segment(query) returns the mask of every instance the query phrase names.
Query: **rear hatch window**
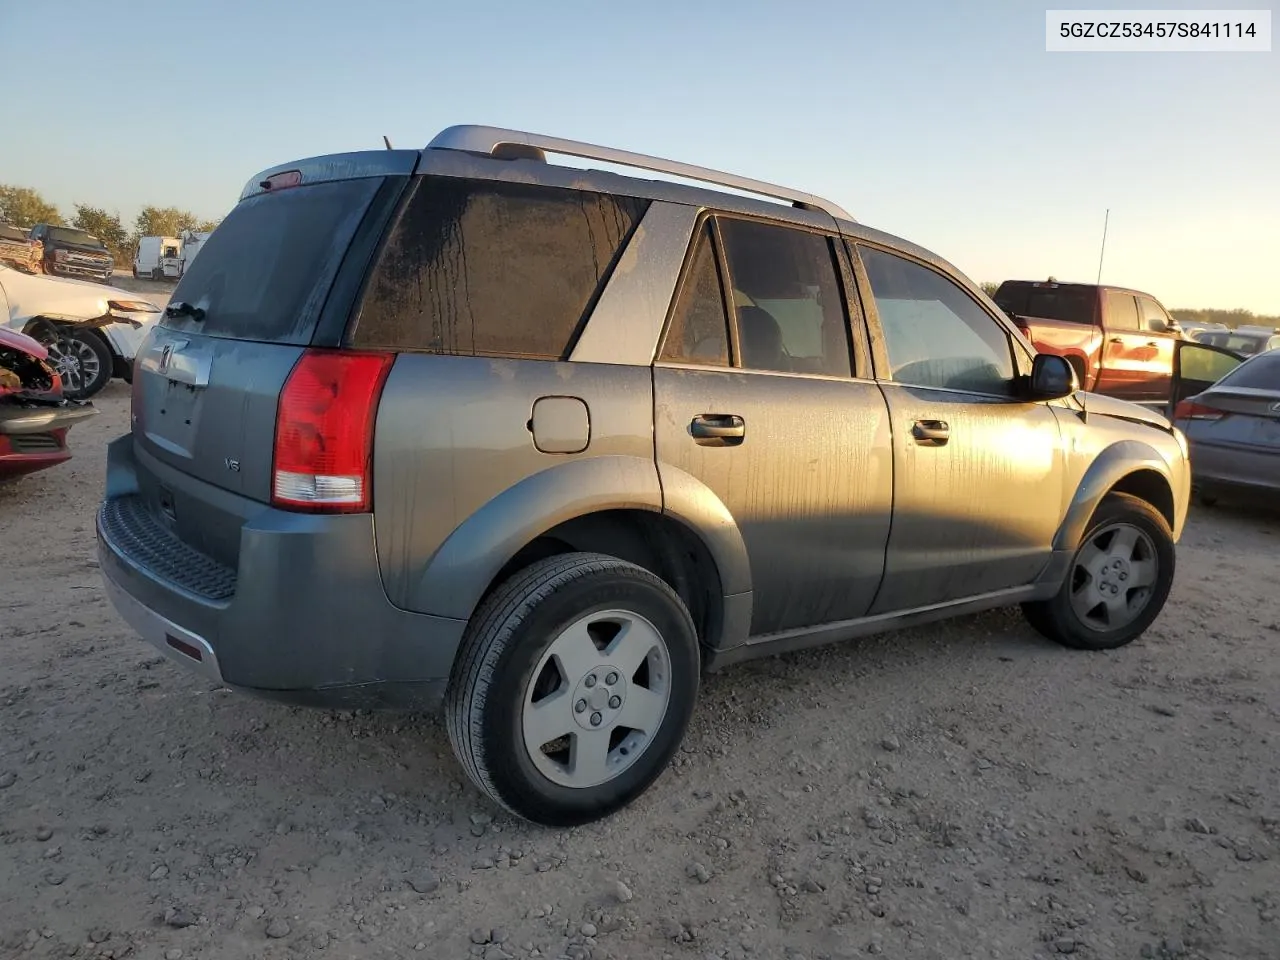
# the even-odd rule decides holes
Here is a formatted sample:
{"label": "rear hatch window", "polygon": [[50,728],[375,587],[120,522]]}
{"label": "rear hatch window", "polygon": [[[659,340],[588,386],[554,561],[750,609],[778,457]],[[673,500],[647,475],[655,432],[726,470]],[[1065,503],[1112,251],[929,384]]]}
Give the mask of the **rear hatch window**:
{"label": "rear hatch window", "polygon": [[187,303],[204,311],[204,319],[166,315],[163,325],[171,329],[221,338],[295,345],[309,345],[326,298],[346,250],[383,180],[373,177],[315,184],[256,195],[241,201],[205,242],[171,297],[171,304]]}
{"label": "rear hatch window", "polygon": [[1037,318],[1093,325],[1097,294],[1096,288],[1085,286],[1055,285],[1039,285],[1028,282],[1006,282],[998,289],[994,299],[997,305],[1009,315]]}

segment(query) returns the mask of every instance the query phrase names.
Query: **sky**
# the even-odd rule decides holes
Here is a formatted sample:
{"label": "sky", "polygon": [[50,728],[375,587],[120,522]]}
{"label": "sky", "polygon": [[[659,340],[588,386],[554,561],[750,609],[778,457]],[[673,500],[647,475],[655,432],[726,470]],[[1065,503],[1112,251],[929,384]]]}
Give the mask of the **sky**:
{"label": "sky", "polygon": [[[0,105],[0,182],[35,187],[69,215],[75,201],[103,206],[130,222],[143,205],[177,206],[214,219],[227,213],[251,174],[281,161],[364,148],[424,146],[441,128],[457,123],[490,124],[600,143],[727,170],[826,196],[863,222],[929,247],[978,282],[1023,279],[1096,280],[1105,211],[1110,211],[1102,280],[1150,291],[1170,307],[1220,307],[1280,315],[1280,43],[1269,53],[1046,53],[1044,3],[811,0],[652,0],[643,4],[589,0],[470,0],[452,3],[375,0],[116,2],[62,0],[56,5],[0,0],[0,53],[9,76],[29,79]],[[1276,0],[1160,2],[1164,8],[1265,8]],[[1080,7],[1126,7],[1095,0]]]}

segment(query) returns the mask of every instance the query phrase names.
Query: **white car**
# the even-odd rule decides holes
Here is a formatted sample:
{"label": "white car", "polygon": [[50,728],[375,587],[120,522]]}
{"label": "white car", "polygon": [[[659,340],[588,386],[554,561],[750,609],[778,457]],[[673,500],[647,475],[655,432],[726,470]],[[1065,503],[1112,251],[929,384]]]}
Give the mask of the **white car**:
{"label": "white car", "polygon": [[65,396],[83,400],[101,390],[113,376],[131,382],[133,360],[149,329],[161,316],[161,309],[138,295],[100,283],[26,274],[0,264],[0,325],[32,336],[46,345],[62,379]]}

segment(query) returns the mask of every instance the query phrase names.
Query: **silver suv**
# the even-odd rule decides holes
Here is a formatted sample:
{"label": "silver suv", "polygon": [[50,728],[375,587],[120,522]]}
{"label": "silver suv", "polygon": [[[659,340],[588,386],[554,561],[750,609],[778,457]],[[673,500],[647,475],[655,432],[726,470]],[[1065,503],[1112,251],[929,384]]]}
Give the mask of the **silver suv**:
{"label": "silver suv", "polygon": [[[1190,488],[1185,438],[1144,407],[1078,392],[1071,368],[1058,356],[1039,356],[975,284],[925,249],[856,223],[833,203],[770,184],[588,144],[484,127],[452,127],[423,149],[364,152],[285,163],[255,176],[184,278],[137,360],[130,433],[113,441],[97,530],[106,589],[123,617],[160,650],[221,684],[299,704],[443,710],[456,755],[479,788],[514,813],[544,824],[579,824],[613,812],[642,793],[666,766],[689,724],[702,669],[1004,605],[1021,604],[1034,629],[1073,648],[1111,649],[1137,638],[1160,612],[1169,591]],[[699,180],[732,193],[547,163],[550,153]]]}

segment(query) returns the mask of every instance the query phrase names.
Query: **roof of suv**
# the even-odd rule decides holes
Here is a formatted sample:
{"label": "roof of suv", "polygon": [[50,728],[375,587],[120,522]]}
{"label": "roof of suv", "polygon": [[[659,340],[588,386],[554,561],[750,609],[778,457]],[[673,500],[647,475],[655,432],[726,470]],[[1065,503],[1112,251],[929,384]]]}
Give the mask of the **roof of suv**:
{"label": "roof of suv", "polygon": [[[957,274],[959,270],[936,254],[905,239],[858,223],[839,205],[812,194],[724,172],[617,149],[519,131],[476,125],[447,127],[423,149],[381,149],[320,156],[279,164],[262,170],[247,181],[239,199],[271,191],[273,178],[299,173],[303,184],[366,176],[402,176],[430,174],[463,178],[494,179],[538,184],[684,204],[775,219],[828,230],[834,228],[847,237],[885,244]],[[547,153],[564,154],[611,164],[641,168],[687,179],[700,179],[725,190],[550,163],[544,158]],[[768,201],[729,192],[725,189],[757,193],[774,198]]]}

